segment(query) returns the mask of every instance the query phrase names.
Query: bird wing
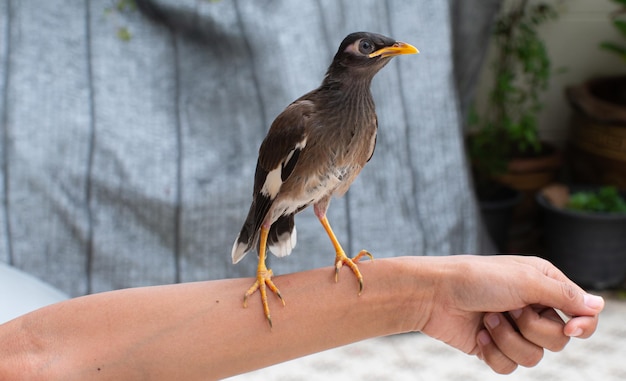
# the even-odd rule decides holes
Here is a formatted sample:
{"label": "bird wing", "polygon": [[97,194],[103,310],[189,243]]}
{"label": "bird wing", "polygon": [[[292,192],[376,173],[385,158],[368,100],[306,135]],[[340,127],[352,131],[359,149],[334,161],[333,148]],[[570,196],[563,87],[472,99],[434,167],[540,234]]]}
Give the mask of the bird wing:
{"label": "bird wing", "polygon": [[300,153],[306,145],[306,127],[314,108],[313,102],[306,100],[298,100],[289,106],[276,118],[271,127],[259,150],[259,154],[255,179],[254,191],[269,196],[272,200],[276,197],[281,185],[285,182],[295,167]]}
{"label": "bird wing", "polygon": [[260,228],[267,215],[283,184],[294,170],[300,154],[306,145],[306,127],[311,115],[314,111],[314,104],[303,97],[289,105],[274,121],[260,148],[255,174],[254,184],[253,201],[246,220],[233,248],[232,255],[234,263],[238,262],[253,246],[257,240]]}
{"label": "bird wing", "polygon": [[375,149],[375,148],[377,141],[377,139],[378,119],[376,115],[374,115],[374,127],[375,125],[374,134],[372,138],[371,137],[370,149],[366,162],[366,163],[370,161],[373,156]]}
{"label": "bird wing", "polygon": [[290,105],[275,119],[259,150],[259,156],[258,161],[261,167],[268,171],[274,170],[282,163],[284,168],[281,177],[286,178],[290,174],[297,159],[293,159],[293,153],[301,151],[306,144],[306,139],[305,128],[310,117],[314,110],[314,103],[308,100],[297,100]]}

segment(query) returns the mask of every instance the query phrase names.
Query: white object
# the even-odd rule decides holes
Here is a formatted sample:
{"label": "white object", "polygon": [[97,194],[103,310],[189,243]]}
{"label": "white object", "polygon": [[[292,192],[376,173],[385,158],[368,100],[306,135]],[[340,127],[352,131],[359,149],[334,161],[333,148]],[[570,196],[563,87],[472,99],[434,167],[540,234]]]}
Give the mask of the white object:
{"label": "white object", "polygon": [[67,299],[67,295],[38,279],[15,268],[0,262],[0,324],[8,321],[14,318],[42,307],[51,304]]}

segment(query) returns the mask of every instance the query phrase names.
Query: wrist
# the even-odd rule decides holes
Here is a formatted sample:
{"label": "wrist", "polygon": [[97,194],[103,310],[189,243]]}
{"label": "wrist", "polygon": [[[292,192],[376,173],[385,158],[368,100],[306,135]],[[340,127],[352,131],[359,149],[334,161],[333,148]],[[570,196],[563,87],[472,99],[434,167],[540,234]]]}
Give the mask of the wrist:
{"label": "wrist", "polygon": [[[435,295],[443,278],[442,271],[446,268],[438,264],[441,258],[409,256],[392,258],[384,260],[386,268],[381,271],[383,278],[373,286],[380,289],[376,291],[381,293],[381,303],[388,303],[388,313],[391,318],[390,330],[394,333],[421,331],[429,320],[435,305]],[[375,262],[374,266],[379,265]]]}

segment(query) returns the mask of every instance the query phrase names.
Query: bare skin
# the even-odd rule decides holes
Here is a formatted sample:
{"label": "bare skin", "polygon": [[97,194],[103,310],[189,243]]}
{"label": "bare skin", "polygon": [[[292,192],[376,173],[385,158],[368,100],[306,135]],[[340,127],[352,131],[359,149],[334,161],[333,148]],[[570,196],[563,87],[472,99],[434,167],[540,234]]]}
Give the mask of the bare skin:
{"label": "bare skin", "polygon": [[[268,327],[259,298],[250,298],[247,310],[241,306],[241,290],[250,284],[250,279],[235,279],[120,290],[73,299],[40,309],[0,326],[0,379],[57,380],[126,380],[217,379],[249,371],[312,353],[369,338],[403,332],[420,331],[483,360],[498,373],[510,373],[519,365],[532,366],[538,363],[545,348],[556,352],[565,346],[571,336],[587,338],[595,331],[604,302],[601,298],[588,295],[547,262],[531,257],[493,257],[457,256],[453,257],[401,257],[361,263],[360,269],[367,283],[360,297],[353,281],[334,282],[334,268],[325,268],[274,277],[288,303],[283,309],[279,299],[270,294],[269,302],[273,305],[273,328]],[[556,308],[573,317],[565,324],[552,308]]]}

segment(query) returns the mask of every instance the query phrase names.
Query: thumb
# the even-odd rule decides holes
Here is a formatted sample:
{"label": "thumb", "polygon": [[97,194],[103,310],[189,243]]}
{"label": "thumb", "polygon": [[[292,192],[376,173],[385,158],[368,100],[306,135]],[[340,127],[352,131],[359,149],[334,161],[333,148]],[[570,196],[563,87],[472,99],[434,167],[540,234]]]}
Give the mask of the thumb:
{"label": "thumb", "polygon": [[535,287],[529,287],[525,288],[531,292],[533,301],[528,301],[531,303],[536,303],[561,310],[565,314],[571,316],[597,316],[603,309],[605,304],[602,297],[590,294],[585,291],[571,280],[560,270],[548,261],[537,258],[529,258],[530,265],[539,271],[533,274],[536,282],[532,282]]}
{"label": "thumb", "polygon": [[539,299],[539,304],[559,310],[569,318],[563,328],[563,333],[570,337],[587,338],[593,334],[597,327],[598,321],[598,316],[604,307],[605,303],[602,297],[590,294],[586,292],[569,280],[551,280],[556,283],[553,287],[546,288],[554,292],[547,292],[544,297]]}
{"label": "thumb", "polygon": [[603,298],[586,292],[570,280],[563,276],[554,278],[544,278],[545,286],[539,288],[536,297],[536,303],[561,310],[565,314],[571,316],[597,316],[603,309],[605,304]]}
{"label": "thumb", "polygon": [[[600,313],[603,309],[605,304],[604,299],[600,296],[595,295],[586,293],[584,293],[583,298],[583,302],[586,308],[588,308],[592,314],[591,316],[594,316]],[[585,314],[586,317],[590,315]]]}
{"label": "thumb", "polygon": [[[570,317],[569,321],[566,319],[566,324],[563,329],[563,333],[567,336],[571,337],[586,338],[590,337],[596,329],[598,324],[598,316],[604,307],[605,303],[602,297],[587,293],[581,290],[577,299],[572,305],[558,309]],[[582,298],[582,303],[579,302]]]}

